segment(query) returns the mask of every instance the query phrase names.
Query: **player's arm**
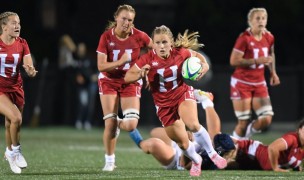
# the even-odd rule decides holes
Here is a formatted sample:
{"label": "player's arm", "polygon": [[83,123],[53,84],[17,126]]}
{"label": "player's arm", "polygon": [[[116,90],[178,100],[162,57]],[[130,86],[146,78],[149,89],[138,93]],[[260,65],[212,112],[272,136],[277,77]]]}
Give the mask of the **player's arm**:
{"label": "player's arm", "polygon": [[254,58],[246,59],[242,56],[244,56],[244,53],[236,49],[233,49],[230,58],[230,65],[234,67],[238,67],[238,66],[242,67],[246,67],[254,65],[259,65],[261,64],[268,65],[273,61],[273,57],[272,56],[264,57]]}
{"label": "player's arm", "polygon": [[147,73],[149,72],[150,66],[147,64],[145,65],[140,69],[136,64],[132,66],[127,72],[124,78],[125,83],[130,83],[135,82],[140,79],[144,77],[146,77]]}
{"label": "player's arm", "polygon": [[273,171],[282,172],[288,172],[288,170],[282,169],[279,166],[279,162],[280,151],[283,151],[287,149],[286,145],[286,141],[282,138],[278,138],[280,139],[277,139],[268,146],[268,158],[270,162],[271,166],[273,170]]}
{"label": "player's arm", "polygon": [[268,67],[270,71],[270,85],[275,86],[280,84],[280,80],[276,72],[276,64],[275,57],[274,48],[274,44],[271,48],[271,53],[270,57],[271,56],[273,60],[268,66]]}
{"label": "player's arm", "polygon": [[202,78],[208,71],[209,69],[209,65],[205,57],[201,54],[195,51],[191,50],[190,51],[192,55],[193,56],[199,58],[201,61],[202,67],[203,67],[200,72],[200,76],[196,79],[198,80]]}
{"label": "player's arm", "polygon": [[230,60],[230,65],[234,67],[240,66],[247,67],[252,65],[257,64],[257,59],[245,59],[243,58],[244,54],[244,53],[235,49],[233,49],[231,53]]}
{"label": "player's arm", "polygon": [[127,62],[129,62],[131,58],[130,58],[128,53],[124,53],[118,61],[108,62],[107,59],[107,55],[103,53],[99,53],[98,51],[97,56],[97,62],[98,70],[101,72],[107,72],[112,70],[126,63]]}
{"label": "player's arm", "polygon": [[35,67],[34,67],[32,58],[30,54],[23,57],[23,68],[24,68],[26,72],[29,77],[35,77],[38,71],[36,71]]}

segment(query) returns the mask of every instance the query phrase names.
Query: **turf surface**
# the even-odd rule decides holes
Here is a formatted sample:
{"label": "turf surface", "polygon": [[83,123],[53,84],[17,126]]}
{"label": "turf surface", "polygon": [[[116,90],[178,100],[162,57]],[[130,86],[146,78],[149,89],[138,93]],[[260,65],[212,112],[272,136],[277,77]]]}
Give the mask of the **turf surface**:
{"label": "turf surface", "polygon": [[[20,175],[14,174],[11,171],[8,164],[4,159],[0,161],[0,179],[8,180],[11,179],[40,179],[132,179],[214,179],[218,180],[225,179],[247,179],[293,179],[304,179],[303,172],[276,173],[269,171],[203,171],[201,177],[195,178],[189,176],[189,172],[185,171],[171,171],[163,170],[159,163],[150,155],[147,155],[140,151],[134,143],[130,139],[126,132],[121,132],[116,153],[116,165],[118,166],[114,172],[102,172],[101,169],[104,164],[104,154],[102,142],[102,128],[95,128],[91,131],[86,131],[76,130],[70,127],[46,127],[42,128],[23,128],[21,133],[22,151],[28,163],[28,168],[24,169]],[[283,133],[269,133],[255,136],[255,139],[259,139],[266,144],[272,141],[274,138],[278,137]],[[4,140],[4,131],[3,126],[0,129],[0,151],[3,155],[5,149]],[[142,133],[144,138],[148,137],[148,128],[139,128]]]}

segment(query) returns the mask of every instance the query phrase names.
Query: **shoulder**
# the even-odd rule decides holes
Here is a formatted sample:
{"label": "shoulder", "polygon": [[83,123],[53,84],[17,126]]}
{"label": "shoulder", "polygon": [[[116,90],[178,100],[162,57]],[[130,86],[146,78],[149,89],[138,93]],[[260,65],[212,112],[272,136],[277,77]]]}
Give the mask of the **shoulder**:
{"label": "shoulder", "polygon": [[135,34],[147,34],[145,32],[133,27],[132,29],[132,33]]}
{"label": "shoulder", "polygon": [[145,32],[140,30],[136,28],[132,28],[132,34],[137,37],[141,37],[142,39],[142,37],[149,38],[149,37]]}
{"label": "shoulder", "polygon": [[181,47],[182,48],[173,48],[171,53],[172,53],[173,56],[179,55],[185,57],[185,58],[190,57],[191,57],[191,51],[189,49]]}
{"label": "shoulder", "polygon": [[266,29],[264,32],[264,34],[265,36],[274,37],[272,33]]}
{"label": "shoulder", "polygon": [[285,134],[281,137],[286,143],[288,148],[289,147],[298,147],[300,145],[300,141],[299,138],[298,133],[294,132],[290,132]]}
{"label": "shoulder", "polygon": [[250,33],[249,29],[244,30],[246,31],[240,33],[238,37],[238,39],[242,39],[246,40],[250,38],[251,37],[251,33]]}
{"label": "shoulder", "polygon": [[291,141],[296,140],[296,142],[298,138],[298,134],[295,132],[290,132],[285,134],[281,137],[287,141]]}
{"label": "shoulder", "polygon": [[113,28],[112,28],[105,30],[101,35],[101,37],[110,37],[113,33]]}
{"label": "shoulder", "polygon": [[273,40],[274,38],[273,34],[269,31],[267,30],[265,30],[264,35],[264,37],[268,40]]}
{"label": "shoulder", "polygon": [[16,39],[17,42],[24,44],[22,43],[27,43],[27,42],[24,38],[18,37]]}

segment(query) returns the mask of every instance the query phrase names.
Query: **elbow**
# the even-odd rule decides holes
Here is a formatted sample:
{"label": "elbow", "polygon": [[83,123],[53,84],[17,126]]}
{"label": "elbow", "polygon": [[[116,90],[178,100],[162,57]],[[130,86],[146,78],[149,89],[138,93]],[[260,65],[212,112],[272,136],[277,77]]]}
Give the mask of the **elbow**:
{"label": "elbow", "polygon": [[97,67],[97,68],[99,72],[103,72],[105,70],[100,66]]}
{"label": "elbow", "polygon": [[238,65],[234,62],[236,61],[230,60],[230,66],[235,67]]}

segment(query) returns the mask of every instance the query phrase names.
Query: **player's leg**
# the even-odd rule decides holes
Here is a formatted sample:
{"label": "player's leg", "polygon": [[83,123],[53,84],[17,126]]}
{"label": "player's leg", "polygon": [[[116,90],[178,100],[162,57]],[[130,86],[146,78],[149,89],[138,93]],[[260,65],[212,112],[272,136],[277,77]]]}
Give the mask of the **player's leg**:
{"label": "player's leg", "polygon": [[21,173],[21,168],[16,165],[16,160],[15,162],[16,157],[16,153],[13,151],[12,146],[17,147],[19,142],[19,135],[18,131],[19,131],[22,120],[21,114],[19,110],[4,93],[0,93],[0,114],[3,114],[5,117],[5,134],[6,142],[7,146],[5,154],[5,157],[8,161],[10,165],[11,170],[15,173]]}
{"label": "player's leg", "polygon": [[182,150],[185,156],[187,156],[192,162],[192,166],[190,170],[190,175],[193,176],[200,176],[201,172],[201,167],[202,159],[200,155],[195,151],[195,148],[194,143],[189,140],[188,135],[186,131],[184,123],[180,120],[176,120],[174,123],[169,126],[167,126],[164,128],[169,138],[176,142],[178,145]]}
{"label": "player's leg", "polygon": [[252,85],[247,84],[240,82],[237,80],[233,78],[231,78],[230,87],[230,97],[232,101],[234,112],[236,116],[238,121],[233,132],[233,136],[238,139],[246,138],[245,137],[247,127],[250,122],[251,118],[252,100],[252,91],[254,90]]}
{"label": "player's leg", "polygon": [[135,97],[122,97],[121,100],[121,106],[123,113],[123,117],[119,124],[119,128],[127,131],[130,132],[132,131],[137,127],[138,121],[140,117],[139,115],[140,101],[139,97]]}
{"label": "player's leg", "polygon": [[273,115],[274,114],[272,108],[272,107],[269,96],[265,98],[253,98],[253,109],[254,109],[257,116],[257,119],[253,121],[249,124],[246,132],[246,136],[249,137],[253,134],[256,133],[258,133],[265,129],[271,124]]}
{"label": "player's leg", "polygon": [[[6,139],[7,149],[6,150],[7,154],[15,153],[15,163],[18,167],[22,169],[27,167],[27,163],[21,151],[20,137],[21,123],[17,130],[17,145],[14,145],[12,142],[12,140],[10,132],[6,130]],[[6,116],[5,118],[5,126],[8,127],[10,126],[11,122]],[[21,114],[23,113],[23,106],[19,107],[21,108],[18,108]],[[11,128],[7,128],[5,129],[9,129]],[[9,147],[11,147],[12,148],[7,148]]]}
{"label": "player's leg", "polygon": [[220,119],[217,113],[214,108],[213,100],[214,98],[213,94],[209,92],[205,92],[200,90],[194,90],[194,94],[196,99],[198,103],[200,103],[205,111],[206,115],[206,119],[207,129],[211,139],[213,139],[215,135],[221,132],[221,124]]}
{"label": "player's leg", "polygon": [[122,89],[120,93],[121,101],[121,106],[123,113],[123,118],[119,125],[120,128],[125,130],[129,132],[133,131],[137,126],[140,115],[139,115],[141,91],[141,85],[136,83],[134,84],[130,84],[126,86]]}
{"label": "player's leg", "polygon": [[196,101],[186,100],[181,103],[179,107],[179,114],[181,118],[185,124],[193,133],[195,140],[199,145],[205,149],[211,159],[216,165],[219,169],[221,169],[225,168],[227,164],[225,159],[224,159],[217,154],[213,147],[212,142],[208,133],[205,128],[201,125],[199,123],[197,116],[197,110]]}
{"label": "player's leg", "polygon": [[153,128],[150,132],[150,136],[155,138],[159,138],[160,139],[168,145],[171,145],[172,144],[172,140],[170,139],[166,133],[164,128],[162,127],[156,127],[158,128]]}
{"label": "player's leg", "polygon": [[237,125],[236,125],[233,133],[233,137],[240,139],[245,138],[246,131],[247,127],[250,122],[251,116],[251,103],[252,99],[250,98],[246,98],[248,99],[233,99],[232,101],[235,114],[238,120]]}
{"label": "player's leg", "polygon": [[[169,169],[173,168],[177,169],[177,162],[179,157],[174,157],[177,155],[175,151],[172,146],[172,142],[166,134],[164,128],[157,128],[161,134],[166,136],[166,138],[168,138],[171,144],[167,144],[162,140],[158,138],[151,138],[144,140],[143,139],[139,131],[136,129],[130,133],[130,136],[137,146],[142,149],[142,151],[146,153],[146,154],[150,154],[166,168],[164,169]],[[157,131],[152,131],[155,132]]]}
{"label": "player's leg", "polygon": [[104,116],[103,118],[105,125],[103,139],[103,141],[105,149],[105,166],[102,171],[113,171],[116,166],[115,165],[115,154],[116,140],[117,140],[116,136],[117,124],[117,120],[118,104],[119,104],[117,95],[100,95],[101,105],[102,103],[102,108]]}

